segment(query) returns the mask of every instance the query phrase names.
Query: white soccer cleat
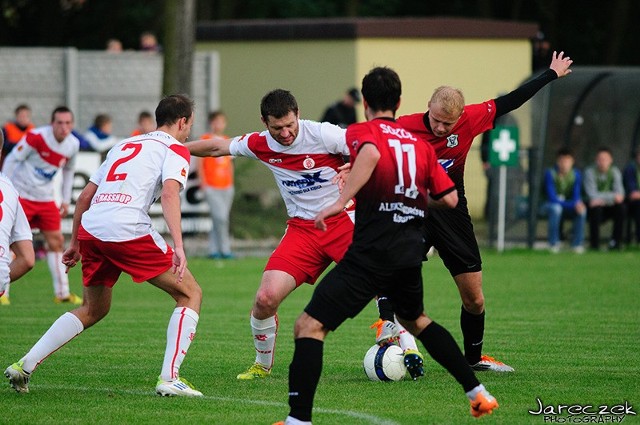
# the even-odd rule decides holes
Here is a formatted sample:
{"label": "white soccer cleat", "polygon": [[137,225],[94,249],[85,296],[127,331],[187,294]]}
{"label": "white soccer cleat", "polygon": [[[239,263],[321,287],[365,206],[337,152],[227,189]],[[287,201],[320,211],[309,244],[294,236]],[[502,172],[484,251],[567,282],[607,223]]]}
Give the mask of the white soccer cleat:
{"label": "white soccer cleat", "polygon": [[400,332],[398,326],[394,322],[390,321],[383,321],[379,329],[379,333],[377,334],[376,341],[377,345],[384,345],[390,343],[395,343],[399,338]]}
{"label": "white soccer cleat", "polygon": [[190,383],[183,378],[178,378],[174,380],[170,381],[166,381],[159,377],[156,387],[156,394],[163,396],[177,396],[198,397],[202,397],[203,395],[200,391],[196,390]]}

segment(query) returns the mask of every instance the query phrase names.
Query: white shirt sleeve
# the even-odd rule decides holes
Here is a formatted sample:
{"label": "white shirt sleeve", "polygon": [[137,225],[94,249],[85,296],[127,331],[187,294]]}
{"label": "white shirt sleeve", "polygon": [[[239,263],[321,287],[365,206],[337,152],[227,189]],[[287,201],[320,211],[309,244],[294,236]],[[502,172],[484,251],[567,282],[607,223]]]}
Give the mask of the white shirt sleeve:
{"label": "white shirt sleeve", "polygon": [[346,137],[345,139],[346,130],[336,125],[326,122],[322,122],[320,127],[321,137],[328,151],[332,153],[339,153],[346,156],[349,156],[349,150],[346,144]]}

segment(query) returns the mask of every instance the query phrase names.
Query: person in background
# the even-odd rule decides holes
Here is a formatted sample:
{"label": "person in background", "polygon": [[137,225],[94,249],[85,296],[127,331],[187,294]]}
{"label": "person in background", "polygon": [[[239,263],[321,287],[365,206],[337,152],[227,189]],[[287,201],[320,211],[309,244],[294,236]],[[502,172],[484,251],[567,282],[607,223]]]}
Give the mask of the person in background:
{"label": "person in background", "polygon": [[5,158],[28,131],[32,130],[35,126],[32,122],[32,111],[28,104],[19,104],[14,111],[14,120],[6,122],[2,128],[2,132],[4,137],[4,141],[2,144],[2,153],[0,159],[0,170]]}
{"label": "person in background", "polygon": [[[16,281],[33,268],[35,263],[35,254],[32,242],[32,233],[26,216],[21,206],[18,193],[8,177],[0,172],[0,193],[2,197],[0,220],[0,305],[9,305],[9,299],[4,295],[5,289],[11,283]],[[0,131],[0,144],[5,140]]]}
{"label": "person in background", "polygon": [[346,128],[347,126],[356,122],[356,114],[355,105],[360,102],[361,98],[360,93],[357,88],[350,88],[343,96],[341,100],[331,105],[326,109],[320,122],[329,122],[339,126],[342,128]]}
{"label": "person in background", "polygon": [[[67,215],[71,201],[76,155],[79,150],[79,141],[72,133],[75,118],[72,112],[67,106],[59,106],[51,113],[51,124],[30,130],[6,158],[2,171],[9,177],[20,195],[20,201],[32,229],[38,228],[43,235],[46,242],[48,266],[52,277],[55,303],[82,304],[82,298],[70,291],[68,275],[62,262],[62,256],[64,249],[64,236],[61,229],[62,218]],[[56,204],[55,198],[54,177],[60,170],[62,174],[61,205]]]}
{"label": "person in background", "polygon": [[155,34],[149,31],[144,31],[140,36],[139,43],[140,41],[139,49],[140,51],[154,53],[158,53],[162,51],[162,49],[159,43]]}
{"label": "person in background", "polygon": [[555,166],[546,170],[544,177],[544,192],[546,201],[542,207],[548,218],[548,236],[549,248],[552,253],[558,253],[560,249],[560,231],[563,219],[571,219],[573,222],[571,246],[574,252],[580,254],[584,253],[583,241],[584,237],[584,227],[586,220],[586,207],[581,198],[582,184],[582,174],[574,167],[575,161],[572,151],[567,148],[560,148],[557,153]]}
{"label": "person in background", "polygon": [[112,38],[113,39],[109,39],[106,43],[105,51],[106,51],[110,53],[121,53],[123,50],[122,42],[118,39]]}
{"label": "person in background", "polygon": [[[635,228],[635,242],[640,245],[640,147],[636,147],[632,155],[632,160],[625,166],[623,173],[623,181],[626,194],[626,200],[630,223],[629,224],[633,223]],[[628,234],[629,242],[631,242],[631,234]]]}
{"label": "person in background", "polygon": [[137,123],[137,127],[131,132],[130,136],[135,136],[148,133],[155,130],[156,126],[155,120],[152,114],[148,111],[144,110],[139,113]]}
{"label": "person in background", "polygon": [[121,139],[111,134],[113,124],[111,116],[107,114],[99,114],[95,116],[93,125],[85,133],[83,138],[86,144],[83,147],[82,140],[80,150],[88,150],[102,153],[107,151],[117,143]]}
{"label": "person in background", "polygon": [[[212,228],[209,235],[208,258],[223,259],[233,258],[229,229],[229,217],[234,195],[234,183],[233,156],[228,156],[198,158],[198,175],[201,187],[210,210],[210,214],[212,221]],[[201,140],[216,137],[228,139],[224,132],[227,125],[226,115],[221,111],[210,112],[208,118],[209,132],[201,136]]]}
{"label": "person in background", "polygon": [[613,220],[612,236],[608,244],[609,250],[620,250],[621,246],[625,213],[625,193],[620,170],[613,163],[612,151],[606,146],[602,146],[597,151],[594,165],[589,166],[585,171],[584,182],[584,189],[588,203],[588,214],[590,234],[590,248],[598,251],[600,243],[600,226],[609,219]]}

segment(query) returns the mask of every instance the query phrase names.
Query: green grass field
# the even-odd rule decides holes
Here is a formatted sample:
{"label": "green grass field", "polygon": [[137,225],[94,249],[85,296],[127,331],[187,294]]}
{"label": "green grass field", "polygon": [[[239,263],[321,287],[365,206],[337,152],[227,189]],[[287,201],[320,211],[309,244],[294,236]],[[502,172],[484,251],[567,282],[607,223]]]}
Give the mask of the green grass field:
{"label": "green grass field", "polygon": [[[265,259],[251,258],[222,262],[193,258],[188,265],[203,287],[204,298],[197,335],[180,372],[205,394],[204,399],[160,398],[153,393],[164,351],[166,325],[174,306],[169,296],[147,284],[136,285],[126,276],[115,286],[112,310],[106,318],[48,358],[33,375],[29,394],[16,394],[6,382],[0,389],[0,423],[23,424],[111,424],[115,423],[270,424],[287,416],[287,372],[293,349],[292,325],[314,289],[306,284],[286,299],[279,312],[281,325],[273,374],[268,380],[239,382],[235,376],[253,362],[253,349],[248,322],[249,312]],[[528,251],[484,252],[484,283],[488,309],[485,352],[509,363],[517,370],[511,374],[480,373],[479,377],[502,405],[493,415],[478,419],[483,424],[552,423],[527,412],[536,409],[538,397],[547,405],[617,405],[629,402],[637,414],[640,405],[640,250],[617,253],[588,253],[582,256]],[[465,394],[449,375],[428,357],[425,377],[416,382],[408,380],[395,383],[368,382],[362,370],[362,358],[375,339],[369,325],[377,318],[373,302],[359,317],[344,324],[325,344],[325,363],[315,403],[314,424],[473,424]],[[60,314],[70,307],[52,303],[52,291],[45,262],[38,262],[35,270],[11,288],[11,306],[0,307],[0,365],[2,369],[20,358]],[[450,330],[460,344],[458,294],[441,261],[436,257],[424,266],[427,314]],[[80,292],[79,269],[72,270],[72,290]],[[555,418],[585,421],[603,419],[599,416],[569,417],[565,414]],[[626,415],[624,423],[637,423],[638,416]]]}

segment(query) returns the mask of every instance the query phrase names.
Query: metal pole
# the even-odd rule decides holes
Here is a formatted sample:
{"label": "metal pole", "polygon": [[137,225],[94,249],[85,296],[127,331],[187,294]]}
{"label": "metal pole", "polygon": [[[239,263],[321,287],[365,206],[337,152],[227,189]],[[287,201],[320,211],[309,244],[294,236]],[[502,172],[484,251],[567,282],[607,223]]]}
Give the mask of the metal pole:
{"label": "metal pole", "polygon": [[504,252],[505,236],[505,223],[506,201],[506,166],[502,164],[499,168],[499,194],[498,217],[498,225],[497,248],[498,252]]}

